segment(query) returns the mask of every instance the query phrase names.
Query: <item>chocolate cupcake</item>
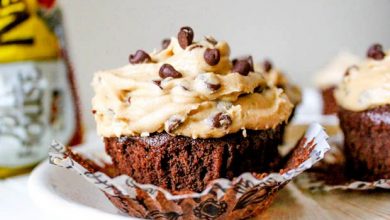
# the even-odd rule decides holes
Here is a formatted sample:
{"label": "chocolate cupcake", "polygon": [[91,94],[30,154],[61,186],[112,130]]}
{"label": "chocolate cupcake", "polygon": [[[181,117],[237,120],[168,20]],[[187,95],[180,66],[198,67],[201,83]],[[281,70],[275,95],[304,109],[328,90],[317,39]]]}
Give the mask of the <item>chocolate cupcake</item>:
{"label": "chocolate cupcake", "polygon": [[197,42],[193,41],[194,34],[191,28],[183,27],[176,38],[165,40],[162,50],[149,53],[140,50],[130,57],[130,64],[118,69],[95,73],[93,85],[96,94],[93,100],[93,110],[99,135],[103,137],[107,152],[111,156],[114,167],[121,173],[133,177],[137,182],[157,185],[174,192],[202,191],[209,182],[218,178],[232,178],[244,172],[267,172],[273,169],[279,158],[277,147],[281,140],[281,131],[290,116],[293,106],[283,91],[275,87],[269,87],[262,74],[254,71],[251,63],[243,59],[233,63],[229,58],[230,50],[228,44],[209,37]]}
{"label": "chocolate cupcake", "polygon": [[341,52],[322,70],[316,74],[315,83],[316,87],[320,90],[322,98],[323,103],[322,110],[324,115],[336,114],[338,110],[338,106],[336,102],[335,98],[333,94],[336,87],[342,80],[345,73],[349,67],[353,66],[359,62],[359,58],[353,54],[345,52]]}
{"label": "chocolate cupcake", "polygon": [[382,46],[376,44],[371,47],[368,52],[368,59],[353,68],[349,69],[341,83],[335,91],[335,95],[339,110],[340,125],[343,131],[345,138],[345,144],[344,148],[347,164],[348,172],[352,178],[371,181],[384,178],[389,180],[390,176],[390,55],[382,50]]}
{"label": "chocolate cupcake", "polygon": [[286,76],[281,70],[274,66],[270,60],[263,60],[265,61],[255,64],[255,71],[262,72],[267,82],[267,85],[271,87],[275,87],[283,89],[289,99],[293,105],[294,107],[293,112],[290,117],[291,120],[293,116],[296,108],[301,102],[302,100],[302,93],[300,88],[296,85],[290,82]]}

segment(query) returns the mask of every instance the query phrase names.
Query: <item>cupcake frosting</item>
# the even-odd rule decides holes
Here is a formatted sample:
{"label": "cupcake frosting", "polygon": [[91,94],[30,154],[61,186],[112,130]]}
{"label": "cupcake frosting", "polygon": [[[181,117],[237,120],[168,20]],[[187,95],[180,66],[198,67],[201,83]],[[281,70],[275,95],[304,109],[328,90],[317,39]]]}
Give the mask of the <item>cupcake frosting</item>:
{"label": "cupcake frosting", "polygon": [[346,73],[347,68],[358,63],[360,59],[356,56],[350,53],[346,52],[340,52],[327,66],[316,74],[314,81],[316,86],[321,89],[325,89],[336,86],[337,85],[342,81],[345,71]]}
{"label": "cupcake frosting", "polygon": [[230,52],[228,44],[222,41],[218,42],[211,38],[206,38],[202,41],[191,43],[184,48],[177,38],[171,38],[165,49],[144,55],[146,62],[131,64],[117,69],[97,72],[94,77],[92,85],[96,94],[92,102],[98,133],[104,137],[121,136],[147,136],[152,133],[165,131],[172,135],[181,135],[196,138],[216,138],[245,129],[258,130],[273,128],[287,120],[292,110],[292,105],[282,90],[275,87],[268,87],[263,75],[259,72],[249,71],[240,74],[229,58]]}
{"label": "cupcake frosting", "polygon": [[289,82],[289,81],[286,76],[285,76],[281,70],[273,66],[270,61],[266,60],[267,61],[257,63],[253,66],[255,71],[263,73],[268,86],[282,88],[294,106],[298,105],[301,101],[302,99],[302,95],[301,91],[299,87]]}
{"label": "cupcake frosting", "polygon": [[337,88],[335,92],[335,97],[338,104],[343,108],[352,111],[361,111],[383,105],[390,104],[390,51],[387,51],[385,57],[380,60],[369,58],[358,65],[350,67],[347,74]]}
{"label": "cupcake frosting", "polygon": [[255,71],[264,73],[264,76],[266,80],[268,85],[271,86],[283,87],[284,85],[288,84],[288,82],[286,78],[279,69],[276,68],[272,66],[269,61],[264,61],[268,63],[269,66],[267,71],[264,62],[256,63],[254,66]]}

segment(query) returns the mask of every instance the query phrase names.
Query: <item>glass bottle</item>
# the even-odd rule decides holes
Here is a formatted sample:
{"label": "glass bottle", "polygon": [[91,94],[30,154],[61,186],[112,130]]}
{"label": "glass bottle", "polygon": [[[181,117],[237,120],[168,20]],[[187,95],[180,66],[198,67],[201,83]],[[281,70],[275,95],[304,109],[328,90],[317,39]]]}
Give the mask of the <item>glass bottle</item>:
{"label": "glass bottle", "polygon": [[52,139],[56,139],[64,143],[75,145],[82,142],[83,132],[74,75],[66,50],[60,9],[56,5],[55,0],[0,0],[0,178],[6,177],[27,171],[47,156],[48,148]]}

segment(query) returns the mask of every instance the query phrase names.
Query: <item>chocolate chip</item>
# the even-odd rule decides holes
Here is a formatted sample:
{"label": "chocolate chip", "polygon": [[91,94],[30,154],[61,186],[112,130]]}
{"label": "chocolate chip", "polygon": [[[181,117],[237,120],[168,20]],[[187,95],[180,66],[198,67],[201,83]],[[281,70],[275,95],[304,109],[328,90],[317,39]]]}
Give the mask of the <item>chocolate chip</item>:
{"label": "chocolate chip", "polygon": [[286,86],[282,84],[279,83],[275,85],[277,88],[281,89],[286,90]]}
{"label": "chocolate chip", "polygon": [[163,39],[162,44],[162,48],[165,49],[168,47],[171,41],[170,39]]}
{"label": "chocolate chip", "polygon": [[236,72],[244,76],[247,76],[251,70],[251,66],[250,63],[246,60],[236,60],[232,69],[232,72]]}
{"label": "chocolate chip", "polygon": [[215,91],[221,88],[221,84],[207,84],[207,86],[210,90]]}
{"label": "chocolate chip", "polygon": [[217,105],[217,109],[224,111],[226,111],[230,109],[233,105],[231,102],[227,101],[218,101]]}
{"label": "chocolate chip", "polygon": [[210,43],[210,44],[215,45],[218,43],[217,40],[216,40],[211,36],[205,36],[205,40]]}
{"label": "chocolate chip", "polygon": [[180,46],[184,49],[188,46],[192,44],[194,36],[194,33],[191,27],[186,26],[181,28],[178,34],[178,41]]}
{"label": "chocolate chip", "polygon": [[250,70],[253,71],[254,71],[253,59],[252,56],[248,56],[246,59],[250,65]]}
{"label": "chocolate chip", "polygon": [[265,87],[260,85],[261,86],[256,87],[254,90],[255,93],[262,93],[265,89]]}
{"label": "chocolate chip", "polygon": [[141,50],[137,50],[135,54],[133,55],[132,53],[129,57],[129,61],[131,64],[135,64],[146,63],[151,62],[151,58],[145,51]]}
{"label": "chocolate chip", "polygon": [[218,113],[213,117],[212,122],[213,127],[218,128],[225,128],[225,129],[231,125],[232,124],[232,120],[229,115],[225,114],[221,112],[219,113]]}
{"label": "chocolate chip", "polygon": [[265,72],[269,72],[273,67],[272,62],[269,60],[264,60],[263,63],[263,67]]}
{"label": "chocolate chip", "polygon": [[204,73],[200,74],[196,77],[194,87],[197,92],[204,94],[210,94],[221,88],[221,84],[218,78],[215,74],[211,73]]}
{"label": "chocolate chip", "polygon": [[180,116],[174,115],[165,122],[165,128],[168,133],[172,133],[174,131],[183,123],[184,120],[185,119]]}
{"label": "chocolate chip", "polygon": [[183,90],[188,91],[190,91],[190,89],[185,86],[181,86]]}
{"label": "chocolate chip", "polygon": [[385,57],[385,53],[384,53],[382,45],[378,44],[376,44],[372,45],[368,50],[367,53],[367,57],[370,58],[374,59],[375,60],[381,60]]}
{"label": "chocolate chip", "polygon": [[243,93],[238,96],[240,98],[245,97],[249,95],[249,93]]}
{"label": "chocolate chip", "polygon": [[207,48],[204,53],[204,58],[206,62],[207,63],[211,66],[214,66],[218,64],[220,60],[220,53],[218,49],[213,49]]}
{"label": "chocolate chip", "polygon": [[352,70],[358,70],[358,66],[354,65],[353,65],[349,67],[348,67],[344,75],[345,76],[349,76]]}
{"label": "chocolate chip", "polygon": [[163,89],[161,85],[161,80],[153,80],[153,83],[157,85],[160,89]]}
{"label": "chocolate chip", "polygon": [[168,128],[168,133],[170,133],[177,129],[179,126],[181,122],[180,120],[174,120],[176,121],[171,121],[171,123]]}
{"label": "chocolate chip", "polygon": [[182,76],[182,74],[180,72],[176,71],[172,65],[168,64],[163,64],[160,69],[159,72],[159,76],[164,79],[168,77],[177,78],[181,78]]}
{"label": "chocolate chip", "polygon": [[232,60],[233,66],[238,62],[236,61],[242,60],[246,60],[250,65],[250,71],[254,71],[253,59],[252,56],[248,55],[250,56],[246,56],[238,58]]}
{"label": "chocolate chip", "polygon": [[96,114],[97,111],[96,110],[92,110],[92,114]]}
{"label": "chocolate chip", "polygon": [[189,47],[189,51],[193,51],[191,50],[198,48],[203,48],[203,46],[202,45],[194,44],[196,45],[192,45]]}

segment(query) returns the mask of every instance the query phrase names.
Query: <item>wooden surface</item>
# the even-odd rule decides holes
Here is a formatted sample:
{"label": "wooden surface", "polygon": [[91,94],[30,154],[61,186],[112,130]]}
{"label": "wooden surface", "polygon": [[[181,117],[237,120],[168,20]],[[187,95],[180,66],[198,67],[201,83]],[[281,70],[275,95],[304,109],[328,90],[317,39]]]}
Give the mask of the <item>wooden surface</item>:
{"label": "wooden surface", "polygon": [[316,192],[302,191],[291,182],[286,188],[280,191],[271,207],[255,219],[341,219],[390,219],[390,192],[382,190],[368,191],[346,191]]}
{"label": "wooden surface", "polygon": [[[278,194],[270,208],[255,219],[287,219],[291,220],[298,219],[343,219],[390,219],[390,190],[346,191],[340,190],[336,190],[328,192],[313,192],[298,188],[294,183],[290,183],[281,191]],[[286,132],[286,145],[291,146],[304,133],[306,126],[302,125],[298,126],[295,125],[288,128]],[[326,129],[329,135],[334,135],[341,130],[336,126],[327,126]]]}

